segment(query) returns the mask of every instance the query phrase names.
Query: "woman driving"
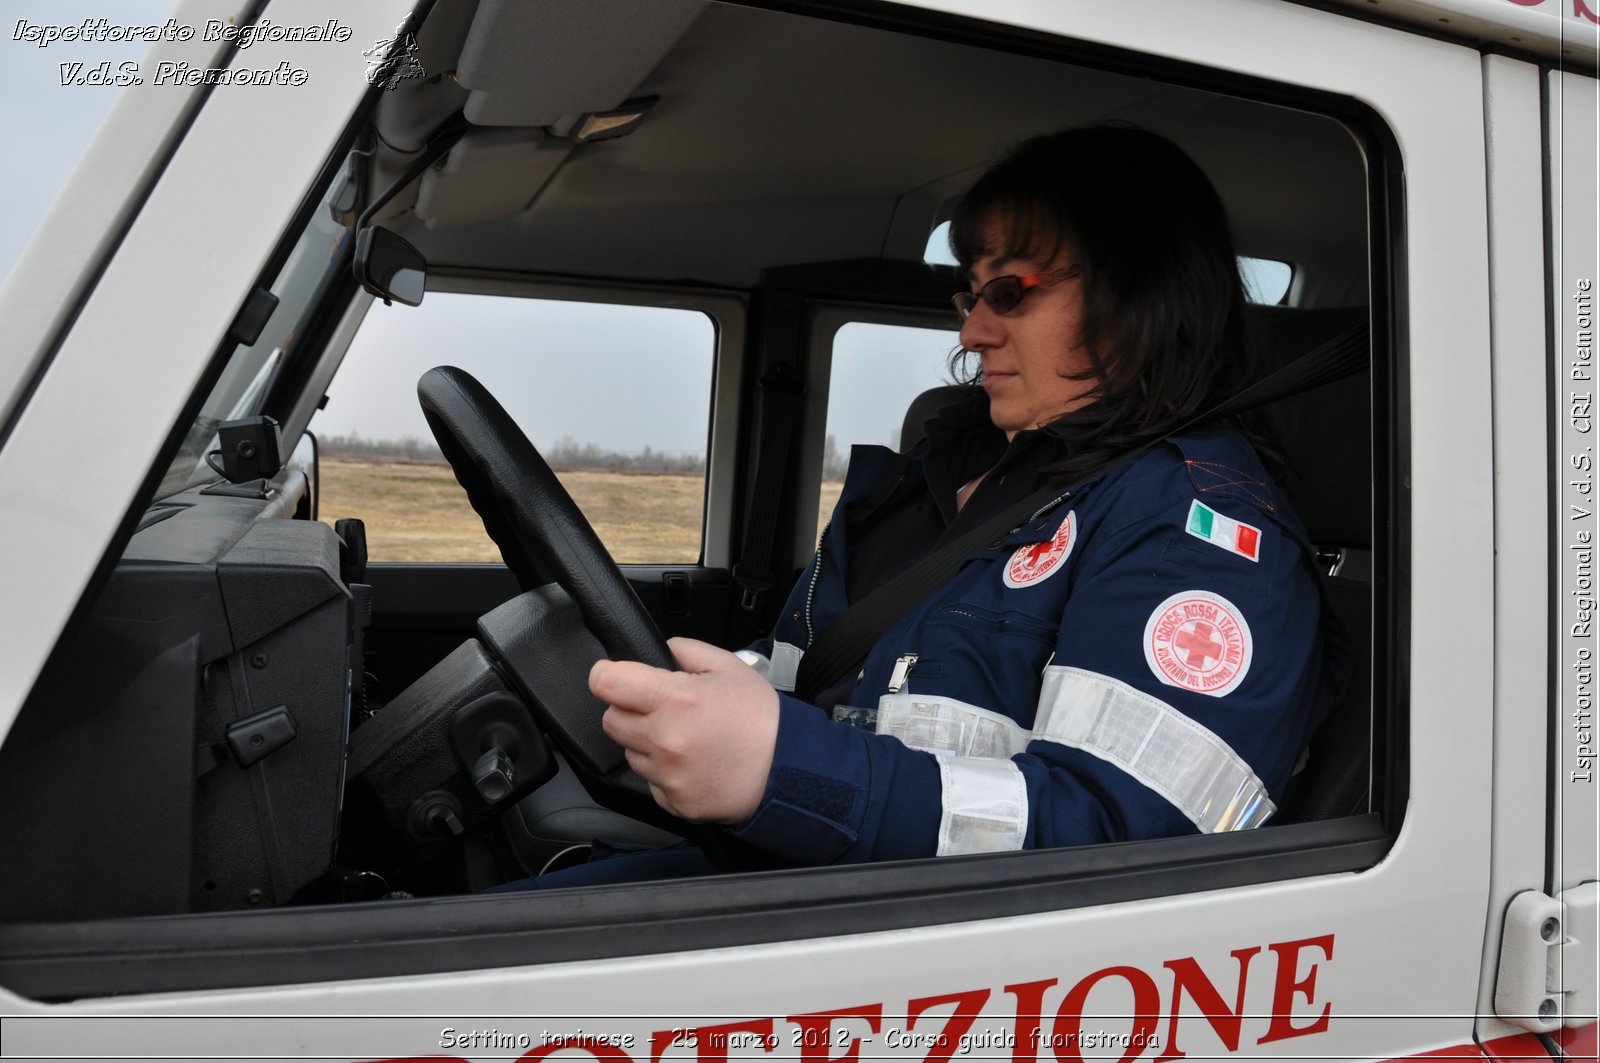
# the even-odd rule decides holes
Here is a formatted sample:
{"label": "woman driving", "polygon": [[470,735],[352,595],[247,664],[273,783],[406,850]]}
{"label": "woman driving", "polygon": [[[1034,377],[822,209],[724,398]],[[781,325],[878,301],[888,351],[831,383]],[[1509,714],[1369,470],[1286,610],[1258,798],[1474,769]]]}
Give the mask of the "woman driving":
{"label": "woman driving", "polygon": [[[603,723],[668,812],[721,826],[726,835],[784,864],[827,864],[1059,846],[1255,828],[1283,802],[1294,768],[1338,686],[1309,543],[1264,465],[1272,438],[1249,416],[1209,424],[1206,412],[1265,373],[1246,336],[1244,295],[1223,206],[1203,171],[1169,140],[1133,128],[1095,126],[1026,141],[978,181],[955,210],[950,240],[971,288],[955,296],[964,365],[975,387],[929,421],[926,439],[903,454],[857,447],[833,520],[768,639],[737,655],[694,640],[672,640],[682,672],[602,660],[591,672],[590,689],[610,706]],[[793,695],[806,655],[849,608],[943,545],[998,519],[1004,523],[872,642],[860,664]],[[1046,501],[1008,519],[1002,515],[1042,494]]]}

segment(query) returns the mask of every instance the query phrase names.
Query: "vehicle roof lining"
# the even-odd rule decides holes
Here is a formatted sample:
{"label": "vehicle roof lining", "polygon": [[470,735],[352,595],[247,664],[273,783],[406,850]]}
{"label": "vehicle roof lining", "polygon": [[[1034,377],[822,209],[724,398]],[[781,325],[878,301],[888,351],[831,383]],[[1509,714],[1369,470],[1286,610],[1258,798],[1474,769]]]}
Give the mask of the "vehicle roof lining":
{"label": "vehicle roof lining", "polygon": [[[460,107],[479,116],[549,118],[554,111],[611,109],[618,93],[661,97],[635,133],[614,141],[574,145],[562,134],[577,115],[564,113],[552,125],[473,130],[442,167],[390,205],[388,222],[439,266],[639,278],[688,278],[723,286],[749,288],[765,267],[867,256],[920,261],[928,232],[969,181],[1015,142],[1029,135],[1091,122],[1127,121],[1168,135],[1190,151],[1212,176],[1233,216],[1241,251],[1330,275],[1364,278],[1367,228],[1364,165],[1358,145],[1338,122],[1326,117],[1139,77],[922,37],[754,8],[675,0],[654,21],[640,17],[624,52],[633,59],[668,41],[636,86],[621,90],[618,80],[560,83],[568,71],[614,65],[613,35],[619,19],[659,0],[560,0],[563,63],[547,63],[549,7],[483,0],[469,24],[448,4],[444,21],[426,26],[419,42],[428,71],[470,70],[497,98],[550,99],[548,107],[473,104],[471,93],[446,72],[386,94],[376,120],[384,145],[372,184],[393,180],[428,132]],[[521,150],[504,150],[521,129]]]}
{"label": "vehicle roof lining", "polygon": [[617,109],[656,66],[681,35],[708,7],[704,0],[543,0],[535,5],[524,0],[481,0],[456,66],[456,80],[469,91],[464,116],[476,126],[553,126],[572,114]]}

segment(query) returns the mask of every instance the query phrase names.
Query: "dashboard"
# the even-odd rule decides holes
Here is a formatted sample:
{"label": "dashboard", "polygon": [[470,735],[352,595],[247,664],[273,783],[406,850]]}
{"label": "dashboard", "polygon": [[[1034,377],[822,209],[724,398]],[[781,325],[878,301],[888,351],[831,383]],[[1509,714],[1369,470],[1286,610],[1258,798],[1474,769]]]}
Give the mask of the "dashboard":
{"label": "dashboard", "polygon": [[51,661],[0,755],[0,795],[12,814],[0,821],[0,848],[27,855],[28,872],[0,881],[0,906],[13,919],[36,921],[249,908],[282,904],[330,869],[337,845],[350,717],[351,659],[356,640],[354,596],[341,576],[341,541],[327,525],[293,518],[308,492],[304,473],[293,469],[274,481],[268,497],[236,497],[198,486],[151,505],[110,576]]}

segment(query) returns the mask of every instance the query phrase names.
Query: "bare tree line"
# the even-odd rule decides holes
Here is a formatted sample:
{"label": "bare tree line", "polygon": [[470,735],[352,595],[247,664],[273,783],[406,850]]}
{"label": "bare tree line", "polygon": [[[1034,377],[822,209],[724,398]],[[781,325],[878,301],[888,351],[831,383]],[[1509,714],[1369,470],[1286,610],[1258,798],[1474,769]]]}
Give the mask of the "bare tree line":
{"label": "bare tree line", "polygon": [[[630,473],[705,475],[704,456],[658,451],[648,446],[641,451],[631,454],[604,448],[593,442],[582,443],[569,435],[563,437],[553,446],[542,449],[541,454],[553,469],[568,471],[605,471]],[[397,439],[367,439],[354,432],[348,435],[318,437],[319,455],[335,459],[442,464],[445,460],[435,441],[408,436]],[[841,451],[831,433],[826,439],[823,460],[823,480],[843,480],[848,460],[848,450]]]}
{"label": "bare tree line", "polygon": [[[604,448],[592,442],[581,443],[571,436],[563,436],[557,443],[539,451],[553,469],[568,471],[604,471],[634,473],[704,475],[704,456],[658,451],[648,446],[632,454]],[[445,460],[435,441],[409,436],[398,439],[367,439],[354,432],[346,436],[318,436],[318,449],[321,457],[370,461],[391,461],[440,464]]]}
{"label": "bare tree line", "polygon": [[823,481],[840,481],[844,479],[849,457],[848,448],[841,454],[834,434],[830,434],[826,436],[824,452],[822,477]]}

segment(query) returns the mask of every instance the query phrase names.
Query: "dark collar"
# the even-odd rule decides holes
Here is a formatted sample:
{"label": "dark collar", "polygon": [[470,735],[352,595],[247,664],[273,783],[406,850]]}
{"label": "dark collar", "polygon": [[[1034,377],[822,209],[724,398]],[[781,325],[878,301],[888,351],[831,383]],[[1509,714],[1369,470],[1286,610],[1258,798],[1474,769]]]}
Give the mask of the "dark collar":
{"label": "dark collar", "polygon": [[955,520],[955,494],[962,486],[988,471],[982,491],[986,496],[1021,497],[1049,479],[1051,474],[1045,470],[1069,455],[1075,445],[1094,429],[1093,415],[1079,410],[1042,428],[1018,432],[1011,441],[989,419],[987,394],[978,391],[943,408],[927,424],[927,439],[910,456],[922,459],[929,491],[949,524]]}

